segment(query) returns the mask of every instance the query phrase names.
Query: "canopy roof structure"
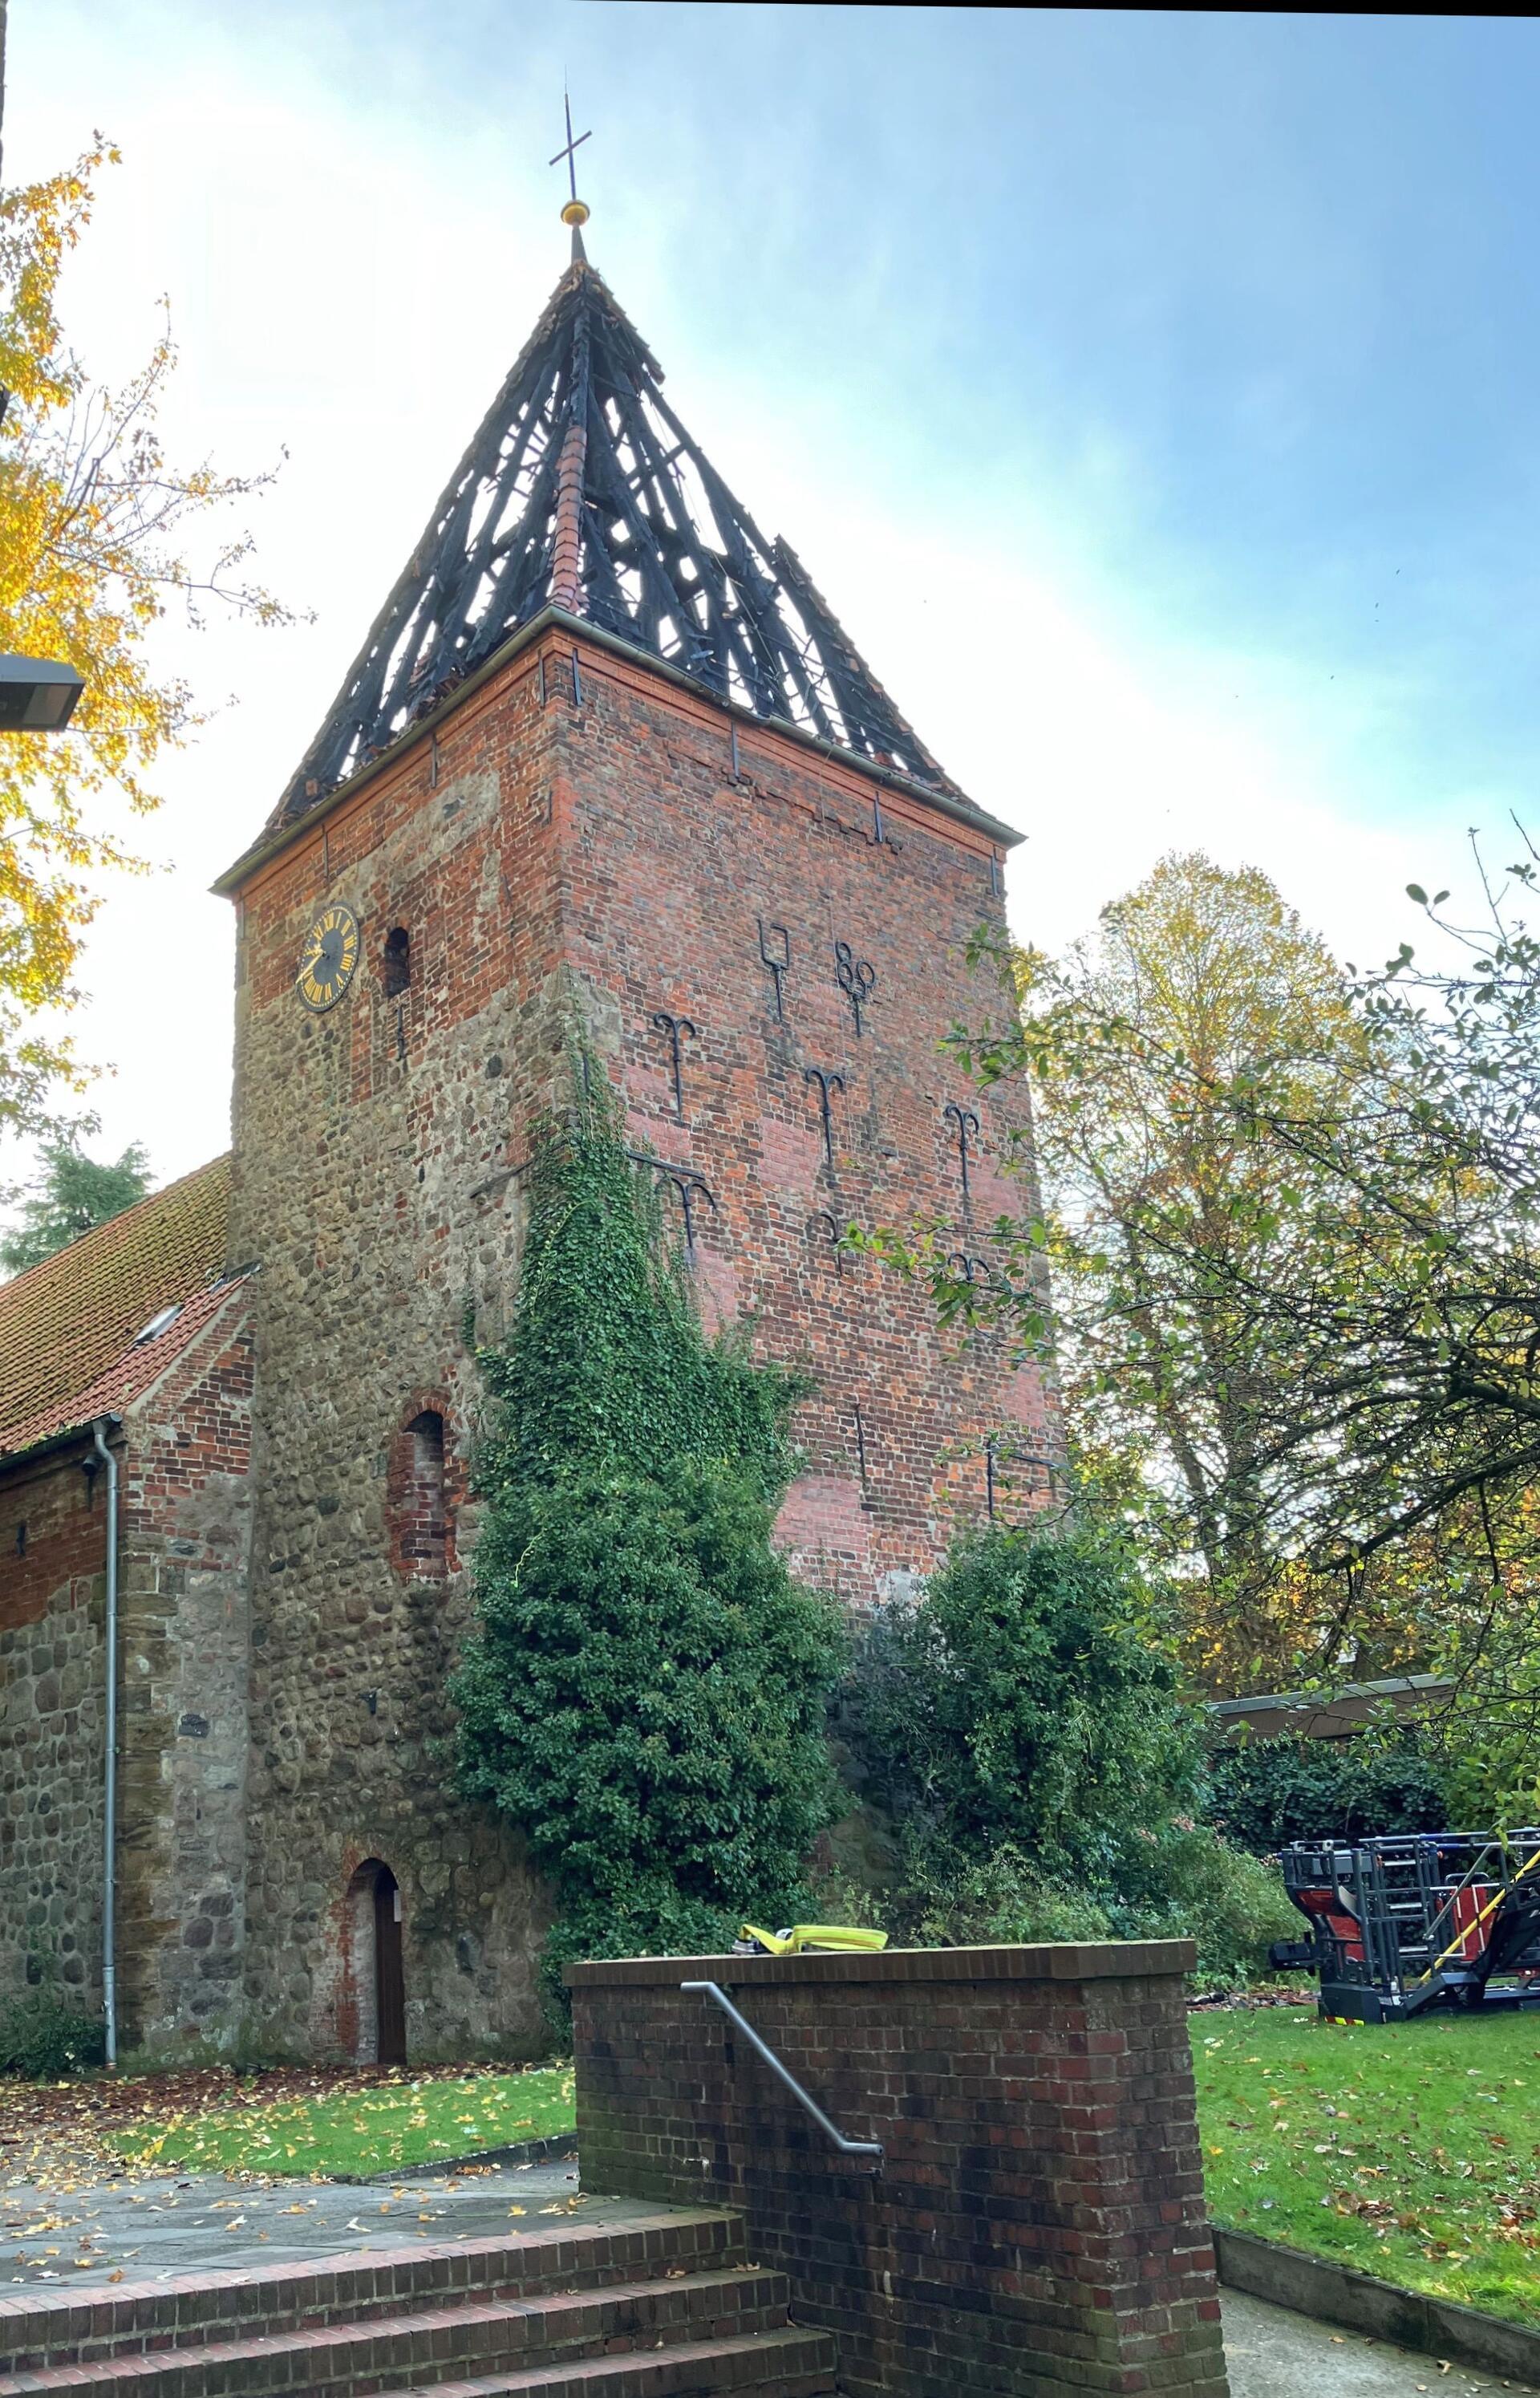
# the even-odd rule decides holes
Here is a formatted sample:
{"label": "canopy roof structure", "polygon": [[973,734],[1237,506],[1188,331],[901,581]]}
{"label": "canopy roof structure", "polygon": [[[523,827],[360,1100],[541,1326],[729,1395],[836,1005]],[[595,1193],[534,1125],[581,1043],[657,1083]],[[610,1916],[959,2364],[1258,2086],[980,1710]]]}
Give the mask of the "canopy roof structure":
{"label": "canopy roof structure", "polygon": [[574,257],[469,446],[269,824],[272,831],[297,821],[439,704],[526,623],[554,606],[666,662],[720,699],[798,728],[939,794],[961,797],[865,666],[786,542],[764,536],[663,399],[662,370],[574,236]]}

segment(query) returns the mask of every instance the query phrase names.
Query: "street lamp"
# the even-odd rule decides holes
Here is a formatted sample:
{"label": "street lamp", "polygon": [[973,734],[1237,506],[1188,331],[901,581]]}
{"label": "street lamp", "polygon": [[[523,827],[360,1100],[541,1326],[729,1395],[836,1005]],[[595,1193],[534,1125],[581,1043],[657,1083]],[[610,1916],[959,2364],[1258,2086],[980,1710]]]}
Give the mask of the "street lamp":
{"label": "street lamp", "polygon": [[83,678],[65,663],[14,654],[0,654],[0,731],[60,730],[67,724],[84,687]]}

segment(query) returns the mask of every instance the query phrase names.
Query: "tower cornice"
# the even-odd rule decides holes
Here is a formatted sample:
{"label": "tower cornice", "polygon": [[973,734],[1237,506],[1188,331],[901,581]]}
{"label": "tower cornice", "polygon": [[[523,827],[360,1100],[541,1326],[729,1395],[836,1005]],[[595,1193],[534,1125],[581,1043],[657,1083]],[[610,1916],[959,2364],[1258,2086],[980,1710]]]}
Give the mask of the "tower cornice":
{"label": "tower cornice", "polygon": [[251,875],[306,839],[314,839],[322,827],[387,773],[395,770],[416,748],[432,741],[464,703],[554,633],[574,639],[668,683],[743,733],[783,740],[969,831],[1000,852],[1016,848],[1026,837],[952,788],[942,792],[825,740],[787,718],[765,717],[702,689],[699,680],[647,650],[561,608],[549,605],[515,632],[480,667],[448,692],[436,707],[407,725],[392,743],[298,817],[272,826],[209,886],[216,895],[234,897]]}

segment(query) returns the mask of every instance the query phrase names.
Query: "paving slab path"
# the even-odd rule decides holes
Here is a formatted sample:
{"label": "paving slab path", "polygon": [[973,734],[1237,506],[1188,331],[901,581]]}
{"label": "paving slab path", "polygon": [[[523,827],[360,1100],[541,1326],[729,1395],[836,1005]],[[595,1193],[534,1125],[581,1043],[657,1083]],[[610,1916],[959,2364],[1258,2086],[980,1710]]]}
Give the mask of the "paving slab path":
{"label": "paving slab path", "polygon": [[94,2287],[119,2279],[137,2281],[216,2270],[244,2270],[381,2246],[398,2249],[415,2238],[439,2243],[549,2228],[553,2215],[585,2222],[616,2222],[649,2210],[631,2201],[588,2198],[578,2191],[576,2162],[569,2158],[532,2164],[478,2167],[430,2178],[351,2184],[301,2181],[259,2182],[206,2175],[97,2182],[62,2193],[18,2183],[5,2189],[0,2215],[0,2294],[20,2283]]}
{"label": "paving slab path", "polygon": [[1363,2337],[1237,2291],[1222,2291],[1224,2329],[1232,2398],[1420,2398],[1420,2393],[1447,2393],[1449,2398],[1468,2398],[1472,2391],[1535,2398],[1529,2386],[1459,2365],[1443,2365],[1435,2358]]}

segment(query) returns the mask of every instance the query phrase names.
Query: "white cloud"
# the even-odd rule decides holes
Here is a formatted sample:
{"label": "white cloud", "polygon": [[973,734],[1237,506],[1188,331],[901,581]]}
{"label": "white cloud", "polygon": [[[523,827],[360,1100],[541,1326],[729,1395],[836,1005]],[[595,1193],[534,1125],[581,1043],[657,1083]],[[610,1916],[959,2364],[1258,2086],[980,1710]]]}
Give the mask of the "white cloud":
{"label": "white cloud", "polygon": [[[170,419],[178,451],[244,467],[291,451],[277,489],[254,507],[262,577],[320,620],[295,633],[162,630],[164,655],[205,693],[240,698],[164,776],[167,805],[146,831],[160,874],[114,890],[87,947],[81,1045],[117,1071],[97,1095],[106,1149],[143,1138],[163,1179],[193,1166],[228,1138],[230,912],[206,887],[259,829],[468,436],[564,263],[540,141],[381,77],[352,88],[322,23],[308,55],[264,37],[259,21],[140,11],[131,24],[60,0],[46,36],[24,16],[14,29],[7,168],[13,179],[70,155],[94,115],[126,148],[69,288],[72,335],[101,370],[119,373],[144,350],[156,290],[170,290],[186,359]],[[1406,930],[1400,887],[1414,875],[1452,880],[1461,800],[1442,828],[1398,829],[1385,802],[1397,707],[1390,680],[1329,676],[1310,658],[1240,653],[1164,599],[1158,555],[1108,547],[1107,526],[1142,471],[1125,427],[1087,426],[1077,484],[1048,503],[1036,491],[1033,425],[986,469],[891,387],[873,388],[859,357],[831,359],[824,385],[783,386],[770,314],[754,357],[723,355],[709,297],[691,290],[685,206],[662,172],[655,195],[635,191],[615,282],[671,368],[670,396],[766,528],[786,532],[919,734],[974,797],[1030,836],[1012,869],[1013,917],[1024,936],[1058,945],[1173,845],[1260,864],[1345,955],[1383,957]],[[1259,382],[1254,404],[1287,438],[1292,400]],[[43,55],[73,25],[77,65],[56,79]],[[672,353],[648,311],[665,295],[684,333]],[[1095,527],[1077,551],[1077,506]]]}

